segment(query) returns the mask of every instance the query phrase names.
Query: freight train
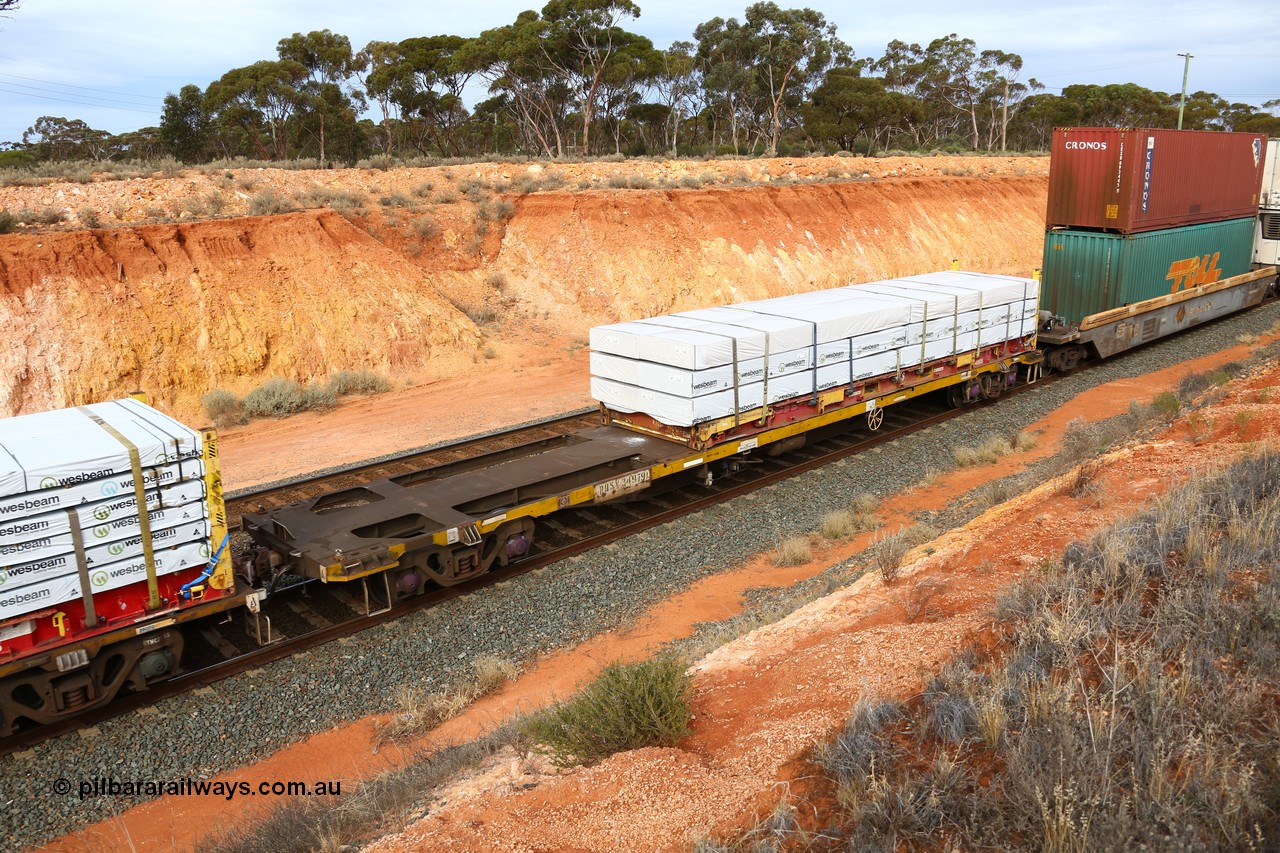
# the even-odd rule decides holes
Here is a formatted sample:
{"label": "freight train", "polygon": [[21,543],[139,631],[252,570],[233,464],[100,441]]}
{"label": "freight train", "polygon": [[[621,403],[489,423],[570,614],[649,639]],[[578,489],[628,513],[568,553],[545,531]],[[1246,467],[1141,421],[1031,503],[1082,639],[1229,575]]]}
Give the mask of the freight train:
{"label": "freight train", "polygon": [[538,528],[564,509],[626,501],[662,486],[731,476],[755,458],[799,449],[818,428],[881,427],[886,407],[928,394],[942,394],[954,407],[997,398],[1009,387],[1147,342],[1253,305],[1275,286],[1280,197],[1275,177],[1276,144],[1256,135],[1086,128],[1054,132],[1042,279],[948,271],[615,324],[591,330],[591,388],[601,407],[601,424],[584,432],[397,476],[242,518],[253,545],[231,558],[215,433],[188,428],[133,399],[0,421],[0,736],[69,717],[171,678],[183,668],[183,626],[236,612],[252,620],[277,580],[285,574],[360,587],[367,608],[469,580],[534,553]]}

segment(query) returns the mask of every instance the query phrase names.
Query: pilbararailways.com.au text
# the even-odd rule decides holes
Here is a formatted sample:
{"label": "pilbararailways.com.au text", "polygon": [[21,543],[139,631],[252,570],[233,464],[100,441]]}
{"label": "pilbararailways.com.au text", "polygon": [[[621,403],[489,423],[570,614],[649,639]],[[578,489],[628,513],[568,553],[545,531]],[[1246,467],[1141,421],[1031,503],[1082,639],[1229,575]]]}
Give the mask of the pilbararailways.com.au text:
{"label": "pilbararailways.com.au text", "polygon": [[174,780],[136,779],[118,779],[114,777],[97,777],[90,779],[83,779],[74,784],[66,778],[58,778],[51,783],[52,793],[65,796],[76,790],[80,800],[98,797],[214,796],[230,801],[236,797],[269,796],[341,796],[341,780],[303,781],[263,781],[255,784],[245,781],[213,781],[188,777]]}

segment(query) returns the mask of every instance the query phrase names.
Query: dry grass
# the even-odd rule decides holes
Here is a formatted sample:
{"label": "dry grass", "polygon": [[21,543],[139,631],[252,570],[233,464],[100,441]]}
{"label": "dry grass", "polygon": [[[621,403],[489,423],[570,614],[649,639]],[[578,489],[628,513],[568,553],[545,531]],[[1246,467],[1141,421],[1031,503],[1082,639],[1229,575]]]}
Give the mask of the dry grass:
{"label": "dry grass", "polygon": [[1198,476],[1147,511],[1086,542],[1072,543],[1059,564],[1048,563],[999,600],[996,615],[1004,624],[998,649],[976,648],[947,665],[909,705],[859,703],[843,733],[814,755],[835,786],[838,814],[818,816],[846,849],[1008,849],[1017,850],[1176,849],[1259,850],[1280,848],[1280,704],[1275,703],[1280,677],[1280,454],[1267,452]]}
{"label": "dry grass", "polygon": [[926,524],[917,524],[893,533],[876,536],[870,549],[872,564],[886,584],[891,584],[897,579],[905,557],[911,549],[936,537],[938,532]]}
{"label": "dry grass", "polygon": [[488,655],[480,655],[472,661],[470,678],[459,688],[447,691],[430,692],[414,687],[403,687],[396,693],[396,710],[389,719],[378,724],[375,729],[376,740],[380,743],[415,738],[459,714],[478,699],[497,692],[519,672],[517,666],[508,660]]}
{"label": "dry grass", "polygon": [[953,449],[953,455],[958,465],[964,467],[991,464],[1013,451],[1014,446],[1006,437],[994,435],[989,437],[976,447],[961,446]]}
{"label": "dry grass", "polygon": [[813,559],[812,545],[808,537],[800,536],[791,536],[779,543],[774,556],[774,563],[779,566],[794,566],[806,563]]}

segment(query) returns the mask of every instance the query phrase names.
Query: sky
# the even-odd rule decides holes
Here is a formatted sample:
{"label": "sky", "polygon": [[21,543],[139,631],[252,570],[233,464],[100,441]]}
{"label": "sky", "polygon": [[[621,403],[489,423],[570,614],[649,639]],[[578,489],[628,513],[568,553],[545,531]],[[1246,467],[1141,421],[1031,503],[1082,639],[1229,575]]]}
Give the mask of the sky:
{"label": "sky", "polygon": [[[470,36],[512,22],[521,10],[542,7],[527,0],[489,0],[442,3],[437,0],[343,0],[222,0],[213,4],[161,3],[154,0],[25,0],[0,22],[0,141],[16,142],[40,115],[78,119],[113,134],[158,125],[164,96],[191,82],[203,89],[230,69],[275,57],[279,39],[324,28],[348,37],[356,51],[373,40],[388,41],[439,34]],[[994,49],[1018,54],[1025,60],[1021,79],[1036,78],[1052,93],[1072,84],[1133,83],[1168,94],[1180,92],[1185,60],[1177,54],[1191,53],[1187,92],[1203,90],[1255,106],[1280,97],[1280,60],[1275,34],[1280,14],[1274,0],[1219,0],[1215,2],[1077,1],[916,0],[886,3],[863,0],[775,0],[784,8],[808,7],[823,13],[858,57],[880,57],[891,40],[923,44],[952,33],[975,41],[978,50]],[[622,25],[664,49],[676,40],[691,40],[694,27],[714,17],[742,19],[747,0],[636,0],[642,15]]]}

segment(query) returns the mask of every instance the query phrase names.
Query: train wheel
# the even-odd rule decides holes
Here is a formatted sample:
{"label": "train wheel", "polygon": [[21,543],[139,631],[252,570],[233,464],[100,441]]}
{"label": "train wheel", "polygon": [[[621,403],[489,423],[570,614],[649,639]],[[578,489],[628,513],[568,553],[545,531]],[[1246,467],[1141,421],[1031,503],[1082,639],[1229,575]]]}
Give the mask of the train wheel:
{"label": "train wheel", "polygon": [[866,414],[866,420],[868,429],[873,432],[879,430],[883,423],[884,419],[884,409],[878,406],[876,408],[868,410]]}
{"label": "train wheel", "polygon": [[948,405],[952,408],[959,408],[963,406],[965,402],[965,393],[966,383],[957,383],[947,387],[947,399]]}
{"label": "train wheel", "polygon": [[987,400],[994,400],[1000,397],[1004,389],[1006,382],[1004,374],[998,373],[988,373],[982,375],[980,382],[981,396]]}

